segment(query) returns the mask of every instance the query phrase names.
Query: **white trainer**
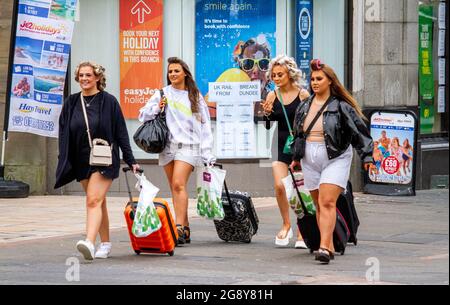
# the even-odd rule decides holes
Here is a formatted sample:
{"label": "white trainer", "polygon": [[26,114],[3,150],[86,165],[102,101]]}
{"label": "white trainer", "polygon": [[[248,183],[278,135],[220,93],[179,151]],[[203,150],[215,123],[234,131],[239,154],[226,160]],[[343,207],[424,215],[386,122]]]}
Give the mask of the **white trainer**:
{"label": "white trainer", "polygon": [[303,240],[297,240],[295,244],[295,248],[298,249],[308,249],[308,247],[307,246]]}
{"label": "white trainer", "polygon": [[77,250],[81,253],[86,260],[93,260],[94,258],[94,254],[95,248],[93,244],[88,240],[80,240],[76,245]]}
{"label": "white trainer", "polygon": [[288,245],[290,240],[293,236],[293,232],[291,228],[290,228],[287,233],[285,238],[281,239],[276,236],[275,244],[278,246],[286,246]]}
{"label": "white trainer", "polygon": [[109,257],[109,255],[111,252],[112,245],[111,242],[104,242],[100,244],[95,254],[95,258],[105,259]]}

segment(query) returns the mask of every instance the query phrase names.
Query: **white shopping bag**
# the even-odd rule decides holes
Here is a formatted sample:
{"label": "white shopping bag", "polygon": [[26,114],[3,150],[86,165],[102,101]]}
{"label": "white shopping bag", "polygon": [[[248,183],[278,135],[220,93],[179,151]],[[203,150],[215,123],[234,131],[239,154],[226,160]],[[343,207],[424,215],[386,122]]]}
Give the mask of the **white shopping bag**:
{"label": "white shopping bag", "polygon": [[219,220],[223,220],[225,216],[221,199],[222,195],[222,190],[226,174],[225,170],[209,166],[205,166],[198,169],[197,174],[197,212],[199,216],[209,219]]}
{"label": "white shopping bag", "polygon": [[294,211],[298,218],[303,218],[304,212],[296,190],[295,185],[297,186],[301,195],[307,210],[311,215],[315,215],[316,209],[313,200],[309,191],[304,188],[304,181],[302,172],[294,172],[295,186],[291,175],[290,174],[286,177],[281,180],[285,188],[287,198],[290,206]]}
{"label": "white shopping bag", "polygon": [[137,206],[133,224],[132,229],[132,233],[137,237],[146,237],[153,233],[161,228],[161,222],[158,215],[155,207],[153,201],[159,191],[159,189],[152,184],[145,176],[144,173],[140,175],[136,174],[138,181],[136,185],[136,189],[140,190],[139,200]]}

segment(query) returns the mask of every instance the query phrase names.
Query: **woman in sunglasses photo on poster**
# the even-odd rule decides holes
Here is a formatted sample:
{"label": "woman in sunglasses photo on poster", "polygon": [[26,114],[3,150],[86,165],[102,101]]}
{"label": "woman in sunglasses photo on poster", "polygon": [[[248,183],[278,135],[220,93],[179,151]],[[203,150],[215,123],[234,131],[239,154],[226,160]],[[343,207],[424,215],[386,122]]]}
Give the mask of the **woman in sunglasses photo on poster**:
{"label": "woman in sunglasses photo on poster", "polygon": [[[265,116],[265,120],[278,122],[278,136],[276,139],[278,142],[278,158],[272,165],[276,198],[283,221],[281,229],[275,239],[276,246],[287,246],[293,235],[289,214],[290,207],[282,179],[289,175],[288,168],[292,161],[292,154],[284,153],[284,147],[288,138],[292,133],[292,127],[296,110],[302,101],[308,98],[310,94],[304,87],[305,81],[302,77],[302,72],[298,67],[294,58],[283,55],[279,55],[271,61],[268,67],[267,78],[275,83],[277,89],[268,93],[266,101],[261,104]],[[297,241],[294,248],[307,249],[300,233],[297,228]]]}
{"label": "woman in sunglasses photo on poster", "polygon": [[264,35],[259,35],[257,39],[250,39],[245,42],[239,41],[235,48],[234,55],[234,61],[238,64],[240,69],[244,71],[249,77],[251,81],[261,80],[261,99],[265,100],[268,94],[273,88],[267,77],[267,73],[271,57],[269,46]]}

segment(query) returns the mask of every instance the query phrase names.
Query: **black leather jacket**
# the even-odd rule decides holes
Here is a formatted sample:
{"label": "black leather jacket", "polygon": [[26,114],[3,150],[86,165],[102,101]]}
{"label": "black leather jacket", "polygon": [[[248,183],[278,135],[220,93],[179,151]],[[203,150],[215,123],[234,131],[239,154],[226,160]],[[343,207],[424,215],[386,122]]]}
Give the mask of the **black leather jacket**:
{"label": "black leather jacket", "polygon": [[[365,163],[373,163],[373,142],[366,124],[351,105],[344,101],[340,101],[335,97],[330,97],[332,100],[323,114],[323,126],[325,142],[327,149],[328,157],[330,160],[338,157],[347,150],[350,144],[356,149],[361,159]],[[304,121],[308,114],[314,95],[312,95],[303,103],[297,109],[294,124],[294,134],[296,138],[304,136]],[[299,153],[293,144],[293,159],[299,161]]]}

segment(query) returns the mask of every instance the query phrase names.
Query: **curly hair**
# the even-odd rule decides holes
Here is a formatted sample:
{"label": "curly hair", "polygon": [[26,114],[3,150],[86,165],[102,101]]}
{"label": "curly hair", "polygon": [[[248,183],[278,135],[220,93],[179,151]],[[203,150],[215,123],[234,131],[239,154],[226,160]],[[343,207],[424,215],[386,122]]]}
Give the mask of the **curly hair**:
{"label": "curly hair", "polygon": [[83,67],[90,67],[93,69],[95,77],[99,77],[99,81],[97,83],[97,89],[101,91],[104,91],[106,87],[106,83],[105,68],[102,66],[96,63],[88,61],[84,61],[86,62],[82,62],[76,67],[75,72],[75,81],[79,82],[79,70]]}
{"label": "curly hair", "polygon": [[271,60],[267,74],[267,78],[273,81],[272,76],[273,69],[277,66],[285,67],[288,72],[290,80],[300,89],[304,88],[306,82],[303,76],[302,72],[298,67],[296,62],[294,58],[284,55],[280,55],[275,58]]}

